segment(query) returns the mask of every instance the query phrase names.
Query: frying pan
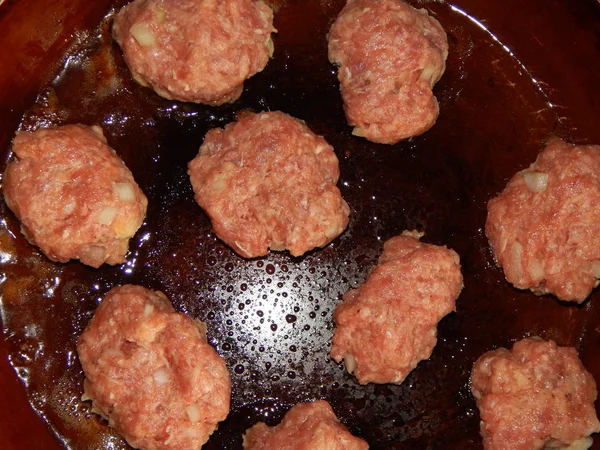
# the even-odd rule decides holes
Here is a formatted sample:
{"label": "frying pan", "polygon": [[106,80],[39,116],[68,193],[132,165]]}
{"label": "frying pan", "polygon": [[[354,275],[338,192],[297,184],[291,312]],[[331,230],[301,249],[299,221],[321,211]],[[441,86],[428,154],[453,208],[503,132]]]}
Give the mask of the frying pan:
{"label": "frying pan", "polygon": [[[276,424],[294,403],[326,398],[348,429],[367,440],[372,449],[481,449],[478,413],[467,381],[473,363],[483,352],[534,335],[576,347],[585,366],[600,380],[600,317],[598,291],[579,307],[511,288],[495,265],[483,232],[487,201],[502,189],[513,173],[531,164],[547,139],[557,136],[578,144],[600,143],[600,6],[595,0],[411,1],[413,5],[427,8],[446,28],[451,46],[446,73],[435,89],[442,110],[436,126],[423,135],[392,146],[377,145],[353,136],[345,121],[334,68],[327,62],[326,31],[344,3],[340,0],[281,0],[275,3],[275,56],[263,72],[249,80],[239,102],[216,108],[166,101],[131,81],[117,46],[110,39],[111,17],[123,1],[9,0],[0,3],[0,148],[4,170],[15,131],[72,122],[100,125],[150,200],[147,220],[132,241],[127,264],[93,270],[76,262],[53,264],[23,240],[16,219],[3,203],[0,227],[3,337],[0,341],[0,435],[3,449],[124,449],[128,446],[80,401],[83,376],[73,349],[102,296],[114,285],[135,283],[166,292],[177,310],[207,322],[209,340],[228,363],[233,385],[231,413],[204,447],[210,449],[240,449],[242,431],[258,421]],[[208,129],[228,123],[241,111],[281,110],[303,120],[333,145],[340,161],[340,190],[352,208],[349,229],[330,245],[297,259],[280,252],[250,261],[239,257],[212,234],[208,219],[195,203],[185,170]],[[380,253],[383,241],[407,229],[424,230],[424,241],[448,246],[460,253],[465,285],[454,312],[439,322],[438,344],[429,360],[421,362],[402,385],[360,385],[327,355],[334,326],[331,313],[345,291],[363,281]]]}

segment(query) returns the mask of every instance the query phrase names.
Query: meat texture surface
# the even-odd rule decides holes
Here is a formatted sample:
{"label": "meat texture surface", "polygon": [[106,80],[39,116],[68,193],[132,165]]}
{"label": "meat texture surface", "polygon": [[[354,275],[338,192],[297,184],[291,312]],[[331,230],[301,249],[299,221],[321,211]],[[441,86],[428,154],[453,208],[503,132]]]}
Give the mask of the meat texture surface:
{"label": "meat texture surface", "polygon": [[574,146],[553,138],[530,167],[516,174],[498,196],[489,201],[485,230],[497,262],[503,268],[506,279],[518,289],[530,289],[537,294],[553,294],[561,300],[583,302],[598,284],[600,276],[600,146]]}
{"label": "meat texture surface", "polygon": [[77,349],[85,375],[84,399],[92,399],[93,411],[103,416],[133,447],[144,449],[180,450],[199,449],[222,420],[228,415],[230,402],[230,378],[223,360],[207,342],[204,324],[174,311],[167,297],[162,293],[131,285],[124,285],[111,290],[104,298],[87,328],[80,337]]}
{"label": "meat texture surface", "polygon": [[403,139],[421,134],[432,127],[439,115],[439,105],[431,90],[444,72],[448,49],[447,37],[441,25],[423,9],[416,9],[401,0],[349,0],[332,25],[328,37],[329,60],[339,67],[338,73],[346,117],[350,125],[354,126],[353,134],[364,137],[373,142],[393,144]]}
{"label": "meat texture surface", "polygon": [[348,224],[349,208],[336,185],[339,175],[338,160],[331,146],[321,137],[314,134],[304,123],[281,112],[271,112],[248,115],[222,129],[214,129],[208,132],[196,158],[189,163],[188,169],[197,202],[210,217],[215,233],[240,255],[248,258],[266,255],[269,249],[278,251],[286,249],[294,256],[299,256],[312,249],[324,246],[341,234]]}
{"label": "meat texture surface", "polygon": [[400,236],[393,237],[386,242],[378,263],[361,286],[346,293],[341,304],[334,310],[334,319],[337,326],[330,355],[337,362],[344,361],[347,370],[355,375],[360,383],[391,383],[400,384],[421,360],[429,358],[437,341],[437,323],[446,315],[455,309],[455,302],[462,289],[463,284],[458,255],[452,250],[439,246],[419,242],[422,233],[404,231]]}
{"label": "meat texture surface", "polygon": [[282,422],[278,426],[270,427],[263,423],[258,423],[246,431],[243,441],[243,450],[365,450],[369,448],[365,441],[352,435],[338,419],[328,402],[322,400],[309,403],[300,403],[293,407],[285,416]]}
{"label": "meat texture surface", "polygon": [[486,353],[478,359],[473,368],[471,379],[471,390],[477,402],[481,419],[480,428],[485,450],[534,450],[545,449],[586,450],[592,445],[591,433],[600,432],[600,423],[597,418],[594,405],[597,395],[596,384],[592,376],[582,365],[575,349],[571,347],[558,347],[554,341],[544,341],[539,338],[526,338],[514,344],[512,351],[501,348]]}
{"label": "meat texture surface", "polygon": [[21,222],[21,231],[31,244],[38,246],[52,261],[66,262],[71,259],[78,259],[83,263],[97,268],[104,263],[113,264],[123,263],[128,249],[129,240],[141,226],[146,213],[147,199],[136,183],[130,171],[107,143],[101,129],[96,126],[66,125],[55,128],[18,133],[13,142],[13,149],[16,159],[9,164],[4,175],[3,192],[7,204]]}
{"label": "meat texture surface", "polygon": [[244,81],[264,68],[273,52],[271,33],[275,31],[273,27],[273,11],[261,0],[135,0],[120,10],[114,21],[113,32],[114,38],[123,50],[124,57],[134,79],[142,85],[150,87],[161,96],[170,99],[214,105],[235,101],[242,93]]}

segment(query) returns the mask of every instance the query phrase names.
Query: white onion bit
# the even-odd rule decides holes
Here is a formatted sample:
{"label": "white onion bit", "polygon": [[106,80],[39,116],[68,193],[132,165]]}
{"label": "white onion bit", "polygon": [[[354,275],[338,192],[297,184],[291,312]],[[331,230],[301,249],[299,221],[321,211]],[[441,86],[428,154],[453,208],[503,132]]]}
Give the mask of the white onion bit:
{"label": "white onion bit", "polygon": [[117,214],[117,210],[115,207],[109,206],[105,206],[100,212],[97,217],[97,220],[100,224],[105,225],[110,225],[113,221],[115,218]]}
{"label": "white onion bit", "polygon": [[282,251],[286,249],[286,247],[284,243],[280,242],[271,242],[269,246],[269,249],[275,251]]}
{"label": "white onion bit", "polygon": [[104,248],[97,246],[92,246],[86,251],[87,255],[90,259],[99,260],[104,260],[106,256],[106,252],[105,252]]}
{"label": "white onion bit", "polygon": [[157,386],[161,386],[167,384],[170,380],[170,374],[168,370],[165,366],[162,366],[154,371],[152,375],[154,381]]}
{"label": "white onion bit", "polygon": [[340,234],[338,226],[334,224],[331,224],[326,228],[325,233],[326,238],[331,240],[338,236]]}
{"label": "white onion bit", "polygon": [[370,315],[371,317],[371,312],[370,308],[366,307],[362,307],[358,313],[360,318],[368,318]]}
{"label": "white onion bit", "polygon": [[210,189],[216,193],[222,192],[223,191],[227,188],[227,184],[225,180],[223,175],[217,175],[214,180],[210,185]]}
{"label": "white onion bit", "polygon": [[592,264],[592,272],[593,274],[596,278],[600,278],[600,261],[594,261]]}
{"label": "white onion bit", "polygon": [[529,268],[530,274],[532,277],[536,282],[540,282],[543,280],[545,272],[544,271],[544,267],[541,261],[535,258],[531,258],[529,262]]}
{"label": "white onion bit", "polygon": [[536,193],[543,192],[547,187],[548,179],[548,175],[547,173],[532,171],[525,171],[523,175],[525,183],[529,190]]}
{"label": "white onion bit", "polygon": [[155,15],[157,22],[162,23],[165,21],[166,17],[166,11],[160,8],[156,10]]}
{"label": "white onion bit", "polygon": [[133,186],[129,183],[115,183],[114,188],[115,192],[120,200],[125,201],[130,201],[134,200],[135,196]]}
{"label": "white onion bit", "polygon": [[522,267],[522,252],[523,246],[516,240],[511,247],[511,258],[513,266],[514,271],[520,278],[523,272]]}
{"label": "white onion bit", "polygon": [[355,357],[351,354],[348,354],[344,355],[344,364],[346,369],[348,373],[352,374],[356,368],[356,362]]}
{"label": "white onion bit", "polygon": [[194,319],[194,321],[197,327],[200,332],[201,336],[206,337],[207,332],[207,328],[206,323],[201,321],[197,319]]}
{"label": "white onion bit", "polygon": [[202,416],[202,411],[199,405],[195,403],[193,403],[187,407],[185,411],[188,417],[192,423],[195,423],[201,420]]}
{"label": "white onion bit", "polygon": [[149,304],[146,304],[144,308],[144,312],[143,312],[145,317],[147,317],[151,315],[154,310],[154,309],[153,305]]}
{"label": "white onion bit", "polygon": [[355,127],[352,132],[352,135],[360,137],[365,137],[366,135],[366,133],[364,129],[359,127]]}
{"label": "white onion bit", "polygon": [[434,83],[435,67],[431,65],[432,66],[426,66],[422,71],[419,78],[421,81],[425,81],[430,83],[432,86]]}
{"label": "white onion bit", "polygon": [[130,28],[130,32],[137,42],[142,46],[146,46],[146,47],[155,45],[155,38],[149,27],[147,23],[136,23]]}
{"label": "white onion bit", "polygon": [[188,428],[182,432],[187,437],[194,439],[200,438],[199,437],[199,431],[194,428]]}
{"label": "white onion bit", "polygon": [[321,152],[327,148],[328,147],[322,144],[320,144],[315,147],[314,152],[317,155],[321,153]]}

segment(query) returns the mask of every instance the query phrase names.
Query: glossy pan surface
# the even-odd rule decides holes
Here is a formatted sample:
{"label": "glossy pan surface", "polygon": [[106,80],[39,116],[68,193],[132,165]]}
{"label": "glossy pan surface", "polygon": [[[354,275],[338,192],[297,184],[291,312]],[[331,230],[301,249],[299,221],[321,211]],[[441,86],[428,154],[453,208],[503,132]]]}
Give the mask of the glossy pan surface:
{"label": "glossy pan surface", "polygon": [[[233,383],[232,411],[204,448],[240,449],[242,431],[258,421],[276,424],[295,402],[326,398],[347,427],[376,449],[480,449],[479,417],[467,383],[473,362],[484,352],[534,334],[577,348],[586,367],[600,380],[598,292],[579,307],[511,288],[495,266],[483,232],[487,201],[502,189],[513,173],[531,164],[547,139],[558,136],[575,143],[600,143],[600,96],[600,6],[593,0],[570,0],[411,2],[428,10],[447,30],[450,47],[446,73],[435,88],[441,111],[437,124],[424,135],[392,146],[378,145],[353,136],[344,118],[335,68],[327,62],[326,31],[343,5],[343,0],[280,0],[275,6],[275,55],[264,71],[247,82],[242,98],[233,104],[215,108],[168,101],[133,83],[109,32],[113,13],[123,2],[45,2],[35,0],[0,3],[0,90],[0,147],[4,171],[15,130],[77,122],[102,126],[109,142],[123,159],[150,200],[146,221],[131,243],[127,264],[94,270],[76,262],[53,264],[26,242],[12,213],[2,203],[0,231],[3,337],[0,347],[0,431],[5,449],[125,449],[129,447],[81,402],[83,376],[75,352],[75,343],[105,292],[118,284],[135,283],[165,292],[178,310],[207,322],[209,340],[227,361]],[[233,121],[238,111],[281,110],[301,119],[333,145],[340,162],[340,190],[352,209],[348,231],[325,248],[295,259],[283,252],[248,261],[239,257],[212,234],[208,219],[195,203],[185,166],[195,155],[207,130]],[[448,246],[460,253],[465,285],[455,311],[439,323],[438,343],[430,360],[420,363],[402,385],[360,385],[327,356],[334,327],[332,313],[345,291],[363,281],[380,254],[382,242],[408,228],[425,231],[424,241]]]}

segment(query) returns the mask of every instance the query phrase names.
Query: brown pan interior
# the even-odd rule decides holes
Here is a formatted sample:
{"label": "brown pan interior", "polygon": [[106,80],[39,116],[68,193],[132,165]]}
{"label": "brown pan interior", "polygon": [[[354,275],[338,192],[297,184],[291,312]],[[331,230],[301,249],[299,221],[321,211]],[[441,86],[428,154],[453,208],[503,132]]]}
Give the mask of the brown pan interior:
{"label": "brown pan interior", "polygon": [[[148,218],[131,243],[128,264],[92,270],[76,262],[55,265],[24,241],[15,218],[3,203],[0,227],[3,337],[0,341],[0,433],[3,449],[124,449],[128,446],[80,401],[83,377],[75,352],[75,343],[105,292],[118,284],[133,283],[164,291],[178,310],[207,322],[210,341],[227,362],[233,385],[231,413],[204,447],[210,449],[240,449],[242,431],[258,421],[276,424],[295,402],[327,398],[346,427],[369,442],[372,449],[481,449],[478,412],[469,391],[468,379],[472,363],[484,352],[533,334],[577,348],[586,367],[600,380],[600,315],[597,292],[580,307],[512,289],[494,264],[483,231],[487,200],[500,191],[513,173],[530,164],[549,137],[558,136],[576,143],[600,143],[600,6],[594,0],[412,1],[412,5],[425,7],[445,26],[451,46],[446,73],[435,89],[442,110],[436,126],[422,136],[391,146],[376,145],[352,136],[344,118],[335,70],[327,61],[326,32],[344,3],[340,0],[280,0],[276,6],[275,56],[263,72],[249,80],[239,102],[217,108],[167,101],[132,82],[116,45],[110,39],[111,14],[124,2],[9,1],[0,4],[0,143],[4,170],[15,130],[78,122],[100,125],[149,198]],[[340,161],[340,190],[352,208],[349,229],[329,246],[296,259],[283,252],[248,261],[240,258],[212,234],[209,221],[194,202],[185,164],[194,157],[206,131],[234,120],[237,111],[281,110],[303,120],[333,145]],[[402,385],[359,385],[327,356],[333,329],[332,312],[345,291],[363,281],[380,253],[383,241],[407,229],[424,230],[425,241],[452,247],[460,254],[465,285],[455,312],[440,321],[438,343],[430,360],[420,363]]]}

